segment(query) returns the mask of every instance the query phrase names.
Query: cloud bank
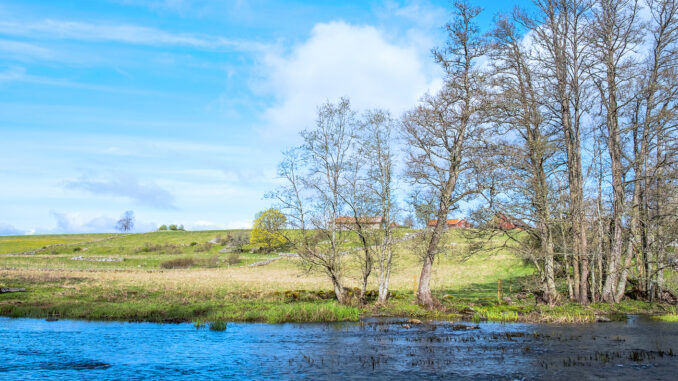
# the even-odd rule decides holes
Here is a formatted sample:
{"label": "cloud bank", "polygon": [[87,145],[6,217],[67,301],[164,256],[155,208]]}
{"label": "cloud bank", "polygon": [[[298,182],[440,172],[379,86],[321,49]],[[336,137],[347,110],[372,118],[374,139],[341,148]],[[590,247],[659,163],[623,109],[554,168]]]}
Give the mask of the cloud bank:
{"label": "cloud bank", "polygon": [[78,180],[66,183],[66,188],[85,191],[95,195],[102,195],[128,198],[140,204],[160,209],[178,209],[174,204],[174,197],[170,192],[151,182],[142,182],[133,176],[125,175],[119,175],[112,178],[99,180],[82,178]]}

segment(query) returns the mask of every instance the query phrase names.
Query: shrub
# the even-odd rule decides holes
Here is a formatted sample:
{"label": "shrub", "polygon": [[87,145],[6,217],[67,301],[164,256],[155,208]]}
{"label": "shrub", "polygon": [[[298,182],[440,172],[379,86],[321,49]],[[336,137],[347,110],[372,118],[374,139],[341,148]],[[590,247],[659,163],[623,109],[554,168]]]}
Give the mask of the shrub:
{"label": "shrub", "polygon": [[195,246],[199,243],[195,242],[191,242],[190,244],[191,248],[193,246]]}
{"label": "shrub", "polygon": [[179,258],[171,260],[165,261],[160,264],[161,268],[168,269],[182,269],[189,268],[195,264],[194,260],[191,258]]}
{"label": "shrub", "polygon": [[238,264],[241,262],[240,255],[237,253],[231,253],[227,258],[226,262],[230,265],[233,265]]}
{"label": "shrub", "polygon": [[177,225],[175,224],[170,224],[169,226],[169,230],[174,231],[178,230],[177,229]]}
{"label": "shrub", "polygon": [[73,252],[77,252],[82,250],[81,249],[80,247],[75,247],[74,249],[73,247]]}
{"label": "shrub", "polygon": [[215,255],[208,258],[203,259],[203,261],[202,262],[205,267],[212,268],[218,267],[219,263],[219,257]]}
{"label": "shrub", "polygon": [[158,229],[158,231],[167,231],[168,229],[167,225],[163,225],[165,224],[161,225]]}
{"label": "shrub", "polygon": [[200,244],[195,246],[194,249],[195,252],[207,252],[212,248],[213,244],[209,242],[205,242],[207,243]]}

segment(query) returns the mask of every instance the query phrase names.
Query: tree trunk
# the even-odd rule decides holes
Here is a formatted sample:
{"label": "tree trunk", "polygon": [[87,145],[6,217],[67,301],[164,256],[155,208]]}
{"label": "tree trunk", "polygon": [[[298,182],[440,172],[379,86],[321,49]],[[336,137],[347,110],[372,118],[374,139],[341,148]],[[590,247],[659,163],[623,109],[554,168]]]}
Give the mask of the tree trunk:
{"label": "tree trunk", "polygon": [[331,278],[336,298],[340,304],[345,304],[346,300],[346,296],[344,288],[340,283],[338,279],[333,275],[330,275]]}
{"label": "tree trunk", "polygon": [[417,303],[427,308],[433,308],[436,304],[432,296],[430,286],[430,282],[434,257],[430,255],[426,255],[422,268],[420,276],[420,281],[417,293]]}

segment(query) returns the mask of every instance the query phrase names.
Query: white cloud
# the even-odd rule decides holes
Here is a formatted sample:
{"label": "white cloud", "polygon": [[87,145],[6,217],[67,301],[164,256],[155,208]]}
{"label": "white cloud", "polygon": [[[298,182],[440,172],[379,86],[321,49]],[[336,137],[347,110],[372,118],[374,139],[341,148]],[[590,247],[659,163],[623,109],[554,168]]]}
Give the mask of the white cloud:
{"label": "white cloud", "polygon": [[19,81],[24,79],[25,75],[25,69],[21,67],[12,67],[0,73],[0,83],[4,82],[15,81]]}
{"label": "white cloud", "polygon": [[134,200],[140,204],[162,209],[176,209],[174,202],[174,197],[171,193],[154,183],[147,181],[141,181],[134,176],[123,174],[116,174],[109,178],[99,179],[94,179],[82,178],[78,180],[67,182],[66,187],[70,189],[83,190],[92,194],[128,198]]}
{"label": "white cloud", "polygon": [[36,45],[23,42],[3,39],[0,39],[0,52],[22,59],[31,58],[47,59],[53,57],[53,52],[46,48]]}
{"label": "white cloud", "polygon": [[380,107],[390,109],[396,115],[413,106],[424,93],[439,87],[438,73],[430,58],[430,46],[422,46],[411,40],[389,42],[383,32],[372,26],[358,26],[340,22],[316,24],[308,41],[293,48],[290,54],[270,54],[265,59],[265,72],[269,73],[262,83],[264,91],[272,94],[275,99],[275,104],[264,112],[268,125],[263,132],[267,135],[282,136],[310,127],[313,122],[317,105],[327,100],[334,101],[342,96],[348,96],[356,109]]}
{"label": "white cloud", "polygon": [[45,20],[30,22],[0,21],[0,33],[17,36],[88,41],[97,41],[112,42],[141,45],[162,46],[186,46],[205,49],[260,50],[264,45],[255,42],[236,40],[223,37],[173,33],[154,28],[129,24],[110,24],[106,25],[69,21],[46,19]]}
{"label": "white cloud", "polygon": [[26,232],[22,230],[18,229],[13,226],[9,224],[4,223],[0,223],[0,236],[4,236],[21,235],[26,234]]}

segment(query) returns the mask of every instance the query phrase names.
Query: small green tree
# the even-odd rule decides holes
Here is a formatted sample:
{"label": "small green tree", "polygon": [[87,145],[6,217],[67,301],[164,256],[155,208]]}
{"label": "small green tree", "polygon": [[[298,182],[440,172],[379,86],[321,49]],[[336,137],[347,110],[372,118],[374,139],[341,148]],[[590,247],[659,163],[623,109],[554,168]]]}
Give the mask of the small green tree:
{"label": "small green tree", "polygon": [[167,231],[168,229],[167,225],[164,224],[162,225],[158,228],[158,231]]}
{"label": "small green tree", "polygon": [[286,223],[286,216],[278,210],[272,208],[258,214],[255,220],[253,228],[250,237],[250,243],[253,245],[259,245],[267,251],[271,251],[284,245],[287,241],[282,232],[282,230]]}
{"label": "small green tree", "polygon": [[175,224],[170,224],[169,226],[169,230],[176,231],[177,229],[177,225]]}

